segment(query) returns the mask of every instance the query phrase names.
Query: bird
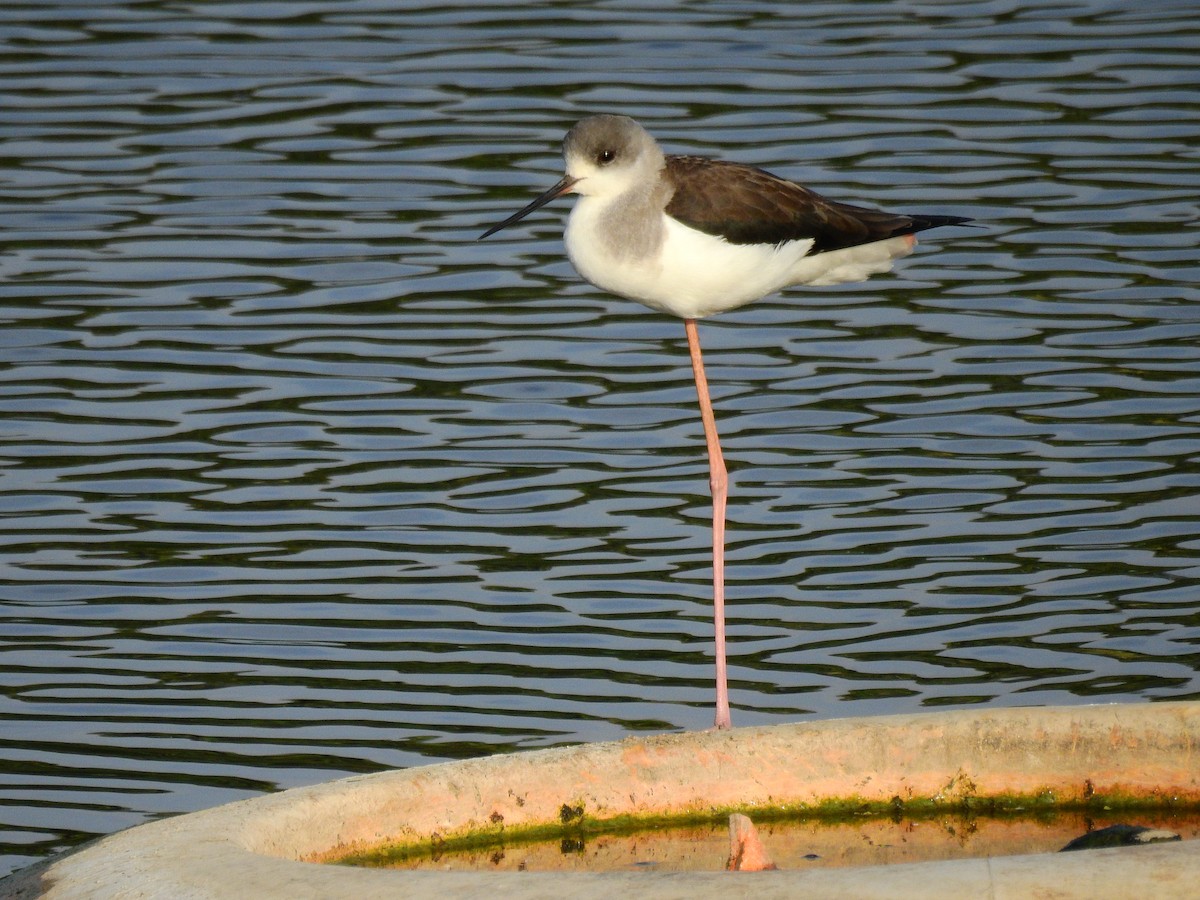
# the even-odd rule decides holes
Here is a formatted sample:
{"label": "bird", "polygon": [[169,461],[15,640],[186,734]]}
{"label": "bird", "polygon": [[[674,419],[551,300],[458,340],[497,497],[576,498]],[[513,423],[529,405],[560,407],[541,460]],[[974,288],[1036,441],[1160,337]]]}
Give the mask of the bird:
{"label": "bird", "polygon": [[480,241],[519,221],[559,197],[577,194],[564,234],[567,255],[579,275],[598,288],[683,319],[707,449],[712,510],[713,621],[716,694],[714,729],[732,728],[727,681],[724,575],[725,519],[729,484],[703,363],[697,328],[698,319],[739,307],[792,286],[816,287],[858,281],[891,269],[894,261],[913,252],[918,231],[970,222],[968,216],[896,214],[827,199],[812,190],[751,165],[692,155],[666,155],[649,132],[629,116],[599,113],[578,121],[563,138],[564,176],[521,210],[481,233]]}

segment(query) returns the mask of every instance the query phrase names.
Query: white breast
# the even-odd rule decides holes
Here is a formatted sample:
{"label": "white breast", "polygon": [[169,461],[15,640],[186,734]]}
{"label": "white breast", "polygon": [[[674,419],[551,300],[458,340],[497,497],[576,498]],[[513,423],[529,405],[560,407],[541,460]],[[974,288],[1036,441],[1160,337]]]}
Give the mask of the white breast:
{"label": "white breast", "polygon": [[777,244],[734,244],[688,227],[664,214],[664,239],[658,247],[638,248],[600,239],[597,228],[605,204],[597,198],[582,197],[573,208],[565,235],[566,248],[572,264],[585,279],[600,288],[683,318],[699,318],[743,305],[792,285],[823,285],[860,280],[891,268],[892,261],[910,252],[915,241],[909,236],[808,256],[813,240],[807,239]]}

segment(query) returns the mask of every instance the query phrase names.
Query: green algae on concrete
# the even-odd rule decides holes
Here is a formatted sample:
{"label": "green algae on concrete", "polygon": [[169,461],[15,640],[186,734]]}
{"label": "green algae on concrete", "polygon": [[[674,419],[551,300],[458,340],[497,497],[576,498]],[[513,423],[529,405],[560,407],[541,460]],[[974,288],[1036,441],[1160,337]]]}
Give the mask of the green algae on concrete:
{"label": "green algae on concrete", "polygon": [[[941,814],[919,818],[904,816],[854,816],[839,821],[783,818],[755,823],[764,853],[783,870],[809,870],[828,867],[890,865],[927,861],[1056,852],[1111,828],[1193,841],[1200,837],[1200,811],[1185,812],[1156,810],[1135,812],[1039,812],[1001,815]],[[685,825],[666,822],[649,829],[601,829],[550,836],[545,840],[526,841],[501,835],[478,845],[389,848],[374,856],[353,860],[352,865],[421,871],[528,872],[719,871],[733,850],[729,821]]]}
{"label": "green algae on concrete", "polygon": [[1183,801],[1123,793],[1102,794],[1090,791],[1085,798],[1058,802],[1053,791],[1048,789],[1028,794],[1000,794],[987,797],[974,792],[948,799],[939,795],[901,800],[897,797],[885,802],[857,797],[827,798],[816,804],[799,803],[783,806],[746,806],[680,815],[623,815],[600,819],[589,817],[583,807],[575,807],[557,823],[505,828],[502,820],[484,828],[448,837],[436,836],[427,841],[388,843],[323,860],[332,864],[369,867],[390,867],[417,860],[434,860],[465,853],[495,851],[549,842],[578,842],[612,836],[648,835],[665,830],[693,827],[724,827],[732,813],[747,815],[757,824],[815,824],[829,826],[856,824],[872,820],[925,822],[953,817],[964,830],[976,827],[980,819],[1047,823],[1063,813],[1089,813],[1097,817],[1160,815],[1166,812],[1200,814],[1200,799]]}

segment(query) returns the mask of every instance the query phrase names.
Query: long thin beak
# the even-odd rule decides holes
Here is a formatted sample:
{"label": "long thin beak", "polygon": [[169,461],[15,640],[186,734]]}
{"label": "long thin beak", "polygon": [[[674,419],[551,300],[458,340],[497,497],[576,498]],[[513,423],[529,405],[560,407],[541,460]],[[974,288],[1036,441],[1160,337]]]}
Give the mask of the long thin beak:
{"label": "long thin beak", "polygon": [[517,222],[536,210],[572,190],[579,179],[564,175],[564,177],[548,190],[518,212],[484,232],[477,240],[481,240]]}

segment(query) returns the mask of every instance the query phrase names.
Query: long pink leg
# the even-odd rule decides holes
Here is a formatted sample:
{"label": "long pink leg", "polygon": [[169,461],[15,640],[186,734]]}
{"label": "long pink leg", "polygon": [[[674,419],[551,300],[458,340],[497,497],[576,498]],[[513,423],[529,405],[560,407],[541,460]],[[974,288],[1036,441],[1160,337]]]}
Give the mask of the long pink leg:
{"label": "long pink leg", "polygon": [[702,359],[695,319],[685,319],[685,326],[706,440],[710,470],[710,486],[713,499],[713,575],[716,685],[716,700],[715,727],[719,730],[731,728],[727,681],[724,599],[724,537],[728,479],[718,436]]}

